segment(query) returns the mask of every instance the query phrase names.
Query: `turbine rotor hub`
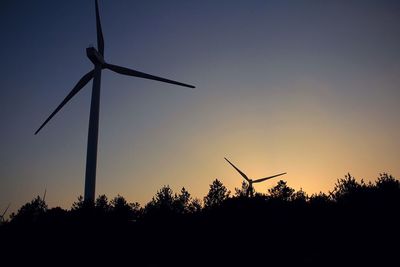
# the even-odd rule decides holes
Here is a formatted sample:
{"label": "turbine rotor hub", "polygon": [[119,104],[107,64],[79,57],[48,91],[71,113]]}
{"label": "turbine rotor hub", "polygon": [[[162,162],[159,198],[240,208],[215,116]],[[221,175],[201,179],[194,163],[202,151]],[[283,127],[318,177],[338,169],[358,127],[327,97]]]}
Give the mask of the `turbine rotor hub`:
{"label": "turbine rotor hub", "polygon": [[98,65],[103,66],[105,63],[103,56],[96,50],[97,49],[93,47],[89,47],[85,49],[88,57],[96,67]]}

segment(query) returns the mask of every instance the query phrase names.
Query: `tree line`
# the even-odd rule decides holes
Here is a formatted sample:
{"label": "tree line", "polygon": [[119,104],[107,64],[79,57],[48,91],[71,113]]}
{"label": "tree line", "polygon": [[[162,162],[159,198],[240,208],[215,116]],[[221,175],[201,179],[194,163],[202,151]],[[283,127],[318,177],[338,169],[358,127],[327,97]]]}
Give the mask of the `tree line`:
{"label": "tree line", "polygon": [[[39,196],[25,204],[0,227],[0,236],[7,240],[9,250],[21,250],[27,253],[38,253],[31,245],[37,243],[51,251],[50,255],[60,255],[50,244],[54,244],[68,252],[71,247],[76,248],[73,258],[78,255],[84,259],[101,261],[101,257],[123,262],[131,261],[130,254],[137,258],[133,261],[143,266],[222,266],[240,264],[258,264],[262,266],[286,265],[309,266],[317,265],[334,266],[346,264],[360,265],[373,263],[383,266],[398,262],[400,211],[400,181],[384,172],[373,182],[359,181],[349,174],[337,181],[333,189],[328,192],[309,195],[301,189],[296,191],[282,180],[264,193],[256,193],[250,197],[246,196],[247,186],[245,182],[231,193],[218,178],[212,182],[208,192],[202,200],[193,197],[184,187],[176,193],[167,185],[162,187],[148,203],[142,207],[138,202],[130,203],[123,197],[119,195],[110,200],[104,195],[98,196],[93,206],[87,206],[80,196],[68,211],[59,207],[49,208],[43,198]],[[89,251],[91,255],[97,255],[94,259],[82,251]],[[104,244],[113,244],[117,247],[104,247]]]}

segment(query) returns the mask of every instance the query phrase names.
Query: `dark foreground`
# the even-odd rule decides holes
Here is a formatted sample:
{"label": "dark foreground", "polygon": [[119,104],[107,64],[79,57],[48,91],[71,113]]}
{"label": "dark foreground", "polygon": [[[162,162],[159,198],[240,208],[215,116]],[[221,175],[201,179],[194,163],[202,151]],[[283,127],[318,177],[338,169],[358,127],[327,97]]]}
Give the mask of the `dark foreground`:
{"label": "dark foreground", "polygon": [[175,195],[175,199],[166,199],[167,195],[161,192],[143,209],[117,209],[114,201],[114,210],[105,208],[98,203],[96,207],[90,208],[79,205],[68,211],[59,208],[47,209],[42,213],[27,217],[15,215],[11,221],[0,227],[0,234],[2,258],[11,262],[13,266],[57,265],[66,264],[95,266],[99,264],[113,266],[315,266],[399,266],[400,216],[400,190],[399,181],[387,177],[373,185],[358,184],[348,177],[340,181],[334,191],[328,196],[323,194],[307,197],[298,192],[290,191],[281,184],[280,191],[270,191],[268,195],[257,195],[250,198],[241,196],[239,191],[236,197],[228,197],[227,192],[219,199],[221,192],[214,196],[214,202],[205,200],[205,206],[190,209],[176,202],[179,196]]}

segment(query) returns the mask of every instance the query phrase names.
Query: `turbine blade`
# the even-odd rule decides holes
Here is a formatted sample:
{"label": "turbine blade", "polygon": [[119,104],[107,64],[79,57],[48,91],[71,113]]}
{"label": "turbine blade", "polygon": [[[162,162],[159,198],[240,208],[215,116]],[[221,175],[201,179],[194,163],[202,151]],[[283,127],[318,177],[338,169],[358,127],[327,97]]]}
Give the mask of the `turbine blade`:
{"label": "turbine blade", "polygon": [[77,93],[93,78],[94,74],[94,70],[93,70],[89,72],[82,77],[75,86],[65,98],[61,103],[45,121],[39,128],[35,133],[35,136],[50,120],[66,103]]}
{"label": "turbine blade", "polygon": [[236,171],[240,173],[242,177],[250,183],[250,181],[246,174],[244,173],[239,169],[232,163],[226,158],[224,158]]}
{"label": "turbine blade", "polygon": [[271,176],[263,178],[258,179],[253,181],[253,183],[258,183],[272,178],[280,176],[285,174],[287,173],[282,173],[278,174]]}
{"label": "turbine blade", "polygon": [[103,56],[104,56],[104,42],[102,30],[100,18],[98,5],[98,1],[97,0],[95,1],[96,15],[96,21],[97,39],[97,44],[99,53]]}
{"label": "turbine blade", "polygon": [[11,204],[10,202],[7,207],[1,216],[4,220],[4,216],[9,208]]}
{"label": "turbine blade", "polygon": [[42,198],[43,202],[45,202],[46,195],[47,189],[45,189],[44,194]]}
{"label": "turbine blade", "polygon": [[191,88],[195,88],[195,86],[175,81],[155,76],[141,72],[131,69],[106,63],[104,67],[109,69],[120,74],[137,77],[147,79],[168,83],[177,85]]}

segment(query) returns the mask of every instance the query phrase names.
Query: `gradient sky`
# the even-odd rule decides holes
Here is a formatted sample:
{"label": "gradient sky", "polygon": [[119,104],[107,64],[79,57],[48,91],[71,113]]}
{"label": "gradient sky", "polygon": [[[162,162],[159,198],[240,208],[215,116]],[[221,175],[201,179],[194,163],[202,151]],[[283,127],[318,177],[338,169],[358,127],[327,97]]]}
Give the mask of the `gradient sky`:
{"label": "gradient sky", "polygon": [[[176,192],[184,185],[193,196],[201,198],[206,194],[213,179],[218,178],[232,191],[241,184],[241,178],[222,158],[227,157],[251,177],[258,178],[281,172],[289,172],[284,178],[295,190],[302,188],[309,194],[332,189],[337,179],[349,172],[358,178],[373,182],[381,171],[400,177],[400,104],[400,1],[394,1],[183,1],[99,1],[105,43],[105,59],[111,63],[196,85],[196,90],[114,74],[103,70],[102,82],[96,194],[105,194],[110,197],[120,194],[129,200],[145,204],[164,185],[169,184]],[[85,49],[90,44],[96,44],[94,2],[90,1],[28,1],[2,0],[0,4],[1,59],[0,72],[0,210],[12,203],[11,210],[15,210],[47,188],[47,201],[50,206],[68,207],[83,193],[91,83],[84,88],[36,137],[33,133],[92,65],[86,56]],[[276,179],[254,186],[261,193],[276,184]]]}

